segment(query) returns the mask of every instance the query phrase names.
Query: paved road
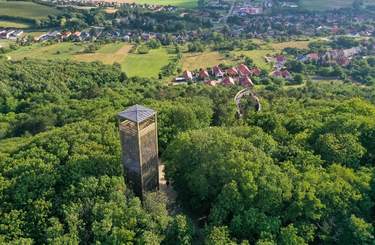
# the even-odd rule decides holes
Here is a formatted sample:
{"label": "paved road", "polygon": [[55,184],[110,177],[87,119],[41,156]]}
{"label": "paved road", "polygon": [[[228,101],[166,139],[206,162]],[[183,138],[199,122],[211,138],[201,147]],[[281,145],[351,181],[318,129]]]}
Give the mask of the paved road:
{"label": "paved road", "polygon": [[235,1],[233,1],[230,9],[227,15],[224,19],[224,24],[227,25],[227,19],[230,15],[231,14],[233,9],[235,5]]}

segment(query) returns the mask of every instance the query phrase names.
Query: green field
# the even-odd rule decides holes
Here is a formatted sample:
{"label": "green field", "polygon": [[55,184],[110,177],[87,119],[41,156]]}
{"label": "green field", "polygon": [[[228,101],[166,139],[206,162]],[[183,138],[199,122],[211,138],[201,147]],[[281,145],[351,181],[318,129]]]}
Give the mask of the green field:
{"label": "green field", "polygon": [[243,54],[249,57],[253,60],[255,65],[259,67],[261,69],[267,67],[265,68],[269,68],[269,66],[265,60],[261,57],[270,54],[268,55],[273,55],[278,52],[280,52],[280,50],[274,50],[276,51],[268,50],[254,50],[250,51],[237,51],[231,52],[237,56]]}
{"label": "green field", "polygon": [[144,77],[153,77],[157,78],[159,73],[164,66],[168,64],[175,55],[171,54],[168,54],[168,48],[162,47],[164,48],[150,50],[149,54],[131,54],[127,55],[125,59],[121,63],[123,69],[129,77],[135,76]]}
{"label": "green field", "polygon": [[49,7],[42,5],[37,4],[30,2],[13,1],[11,2],[0,2],[0,15],[5,15],[18,16],[27,18],[31,18],[35,19],[42,18],[46,17],[51,14],[56,15],[60,13],[60,11],[55,8]]}
{"label": "green field", "polygon": [[344,8],[351,7],[352,7],[354,0],[332,0],[326,1],[328,0],[301,0],[299,4],[300,6],[309,10],[312,11],[316,10],[317,11],[323,11],[333,9],[338,9],[342,7]]}
{"label": "green field", "polygon": [[0,20],[0,27],[3,28],[16,28],[25,29],[30,27],[30,23],[28,23],[20,21],[12,20],[14,21]]}
{"label": "green field", "polygon": [[117,44],[116,43],[112,44],[110,44],[106,45],[97,51],[96,53],[101,54],[114,54],[121,49],[124,45],[124,44],[125,43],[121,42]]}
{"label": "green field", "polygon": [[[20,59],[26,57],[44,59],[48,60],[49,59],[71,59],[77,52],[83,48],[83,46],[74,45],[74,43],[70,43],[69,42],[65,43],[60,43],[42,47],[41,44],[37,44],[30,47],[24,47],[20,49],[7,54],[8,55],[12,57],[12,59]],[[57,51],[60,51],[60,54],[57,54]],[[69,49],[71,48],[72,50]]]}
{"label": "green field", "polygon": [[167,0],[141,0],[137,1],[134,1],[139,4],[144,4],[146,3],[152,5],[163,5],[167,6],[169,5],[181,8],[196,9],[198,8],[198,1],[196,0],[173,0],[175,1]]}

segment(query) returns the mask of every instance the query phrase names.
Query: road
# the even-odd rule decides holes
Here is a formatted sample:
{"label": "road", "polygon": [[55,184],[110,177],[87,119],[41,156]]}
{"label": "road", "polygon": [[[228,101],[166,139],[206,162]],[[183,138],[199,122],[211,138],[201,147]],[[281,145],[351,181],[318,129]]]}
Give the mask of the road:
{"label": "road", "polygon": [[235,5],[235,1],[233,1],[230,9],[227,15],[224,19],[224,24],[227,25],[227,19],[231,14]]}

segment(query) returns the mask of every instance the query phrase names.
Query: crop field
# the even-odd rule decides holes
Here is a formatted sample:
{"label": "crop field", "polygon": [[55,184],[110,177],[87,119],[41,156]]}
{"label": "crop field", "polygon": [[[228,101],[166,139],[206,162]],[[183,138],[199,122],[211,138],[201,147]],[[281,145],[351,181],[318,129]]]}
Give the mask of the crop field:
{"label": "crop field", "polygon": [[0,20],[0,28],[16,28],[25,29],[30,27],[30,23],[28,23],[20,21],[14,20],[10,21],[4,20]]}
{"label": "crop field", "polygon": [[276,49],[281,50],[288,47],[295,47],[301,49],[308,49],[308,43],[309,45],[310,41],[290,41],[292,42],[275,43],[272,44],[272,46]]}
{"label": "crop field", "polygon": [[169,63],[171,59],[175,58],[175,54],[168,54],[168,48],[163,47],[159,49],[153,49],[147,54],[136,54],[132,53],[126,56],[126,57],[121,63],[123,69],[129,77],[133,76],[146,77],[153,77],[157,78],[160,71],[161,72],[163,67]]}
{"label": "crop field", "polygon": [[28,18],[32,18],[36,19],[46,17],[51,14],[55,14],[56,15],[60,13],[60,10],[50,7],[33,3],[31,2],[12,1],[10,2],[0,2],[0,15],[5,15],[18,16]]}
{"label": "crop field", "polygon": [[120,44],[110,44],[106,45],[99,50],[95,53],[79,53],[75,55],[74,54],[73,60],[89,62],[98,61],[104,62],[102,63],[106,64],[112,64],[115,62],[121,63],[125,58],[128,54],[133,45],[122,43],[118,43]]}
{"label": "crop field", "polygon": [[[8,55],[12,57],[12,59],[20,59],[26,57],[44,59],[48,60],[49,59],[71,59],[77,52],[83,48],[83,46],[75,45],[72,43],[57,43],[59,44],[54,44],[49,46],[45,46],[43,47],[39,44],[34,45],[30,47],[24,47],[18,50],[12,52],[8,54]],[[60,53],[59,55],[57,52],[58,50]]]}
{"label": "crop field", "polygon": [[115,54],[117,52],[127,44],[125,43],[122,42],[118,43],[108,44],[103,47],[96,52],[96,53],[103,54]]}
{"label": "crop field", "polygon": [[200,53],[186,53],[181,64],[182,70],[193,70],[201,68],[205,70],[208,67],[210,67],[224,63],[224,64],[233,63],[229,60],[225,60],[217,51],[213,52],[207,52],[207,51],[202,54]]}

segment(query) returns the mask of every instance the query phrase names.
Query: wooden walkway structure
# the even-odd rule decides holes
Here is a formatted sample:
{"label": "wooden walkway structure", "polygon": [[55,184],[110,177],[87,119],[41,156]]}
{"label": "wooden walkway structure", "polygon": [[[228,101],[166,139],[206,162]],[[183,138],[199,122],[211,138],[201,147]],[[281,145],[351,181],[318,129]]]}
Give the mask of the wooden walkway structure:
{"label": "wooden walkway structure", "polygon": [[261,112],[261,105],[259,101],[260,96],[254,91],[250,90],[247,88],[245,88],[237,93],[234,99],[235,102],[238,106],[237,113],[239,117],[239,118],[243,119],[244,110],[241,108],[241,99],[246,96],[251,96],[258,105],[258,112]]}

